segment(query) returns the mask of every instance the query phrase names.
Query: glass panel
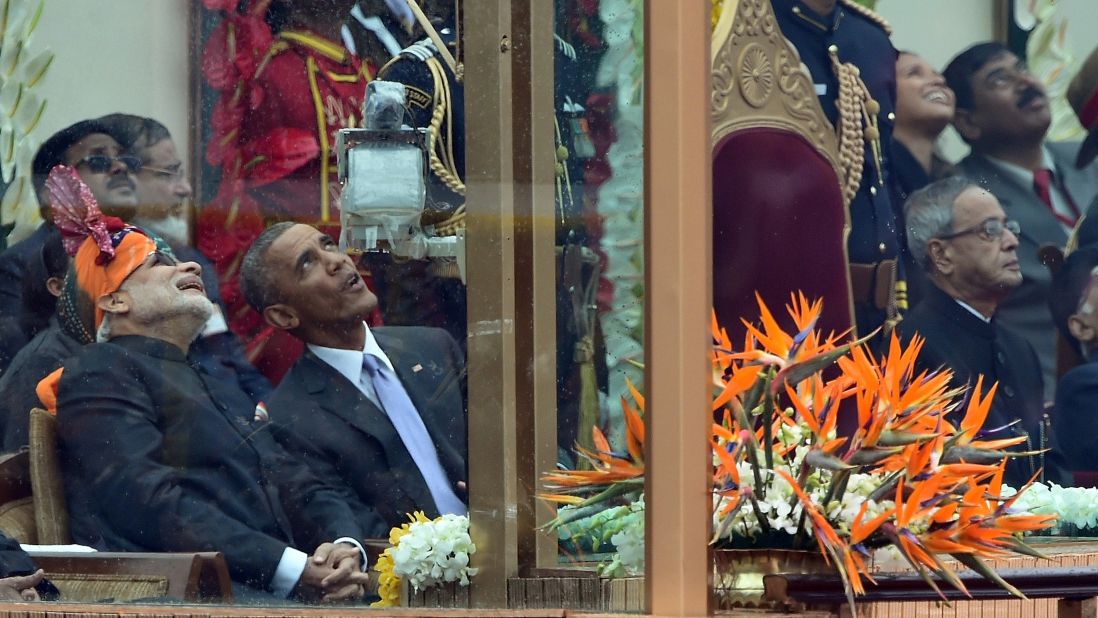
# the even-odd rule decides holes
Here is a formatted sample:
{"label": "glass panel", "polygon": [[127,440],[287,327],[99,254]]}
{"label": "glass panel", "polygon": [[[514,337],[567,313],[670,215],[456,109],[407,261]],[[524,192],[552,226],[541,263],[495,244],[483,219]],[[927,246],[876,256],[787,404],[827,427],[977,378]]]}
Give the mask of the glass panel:
{"label": "glass panel", "polygon": [[[635,488],[614,499],[599,518],[561,537],[512,522],[504,513],[535,511],[535,476],[555,466],[590,467],[574,447],[640,464],[619,403],[630,383],[643,392],[643,1],[487,1],[253,0],[165,1],[1,0],[0,169],[6,189],[0,216],[7,248],[0,256],[0,427],[4,434],[0,478],[36,476],[32,504],[26,482],[0,497],[0,532],[31,545],[74,544],[99,551],[80,560],[30,547],[24,567],[44,566],[64,601],[224,601],[230,593],[241,605],[311,605],[333,595],[365,608],[372,601],[439,607],[536,606],[534,597],[508,598],[508,584],[532,567],[573,565],[631,576],[643,570],[643,505]],[[570,605],[598,610],[612,593],[620,610],[642,610],[644,582],[621,579],[608,587],[588,587]],[[527,272],[519,254],[543,255],[523,228],[542,230],[555,256]],[[426,569],[420,538],[449,551],[442,573]],[[549,406],[519,409],[527,383],[550,389]],[[538,358],[555,356],[556,376],[520,376]],[[533,443],[551,445],[537,470],[517,454]],[[209,575],[201,586],[171,579],[194,563]],[[522,296],[536,286],[557,300],[549,312]],[[512,90],[530,93],[526,107],[494,78],[520,75]],[[504,328],[519,314],[551,325]],[[529,220],[510,216],[527,197],[534,206]],[[545,43],[511,56],[508,41]],[[471,108],[465,109],[465,84],[480,84]],[[469,530],[457,519],[480,500]],[[547,556],[524,553],[532,541],[551,548]],[[362,579],[360,543],[374,572]],[[466,207],[467,179],[471,194],[494,196]],[[555,22],[554,36],[529,28]],[[515,431],[529,418],[538,431]],[[536,180],[515,190],[519,176]]]}
{"label": "glass panel", "polygon": [[[606,0],[598,3],[569,0],[556,0],[554,45],[557,164],[557,241],[561,259],[558,271],[558,440],[560,465],[567,468],[591,468],[590,453],[616,458],[642,472],[635,439],[630,443],[621,398],[639,415],[641,410],[629,392],[629,384],[643,392],[644,218],[643,2],[639,0]],[[560,529],[560,563],[596,566],[602,575],[618,578],[643,575],[644,503],[639,486],[599,505],[597,513],[571,522]],[[639,585],[632,604],[615,610],[641,610]],[[622,578],[613,586],[632,586],[637,583]],[[565,507],[557,514],[568,518],[575,507]],[[588,456],[578,455],[574,444],[586,450]]]}
{"label": "glass panel", "polygon": [[[360,543],[371,567],[389,565],[380,594],[400,596],[391,571],[425,558],[420,551],[377,556],[412,513],[425,512],[404,538],[447,538],[445,573],[405,574],[411,604],[470,605],[466,559],[473,553],[463,521],[431,519],[468,512],[466,330],[463,255],[465,151],[462,85],[456,78],[458,2],[434,0],[415,7],[395,2],[304,0],[111,1],[4,0],[1,92],[5,224],[2,291],[4,452],[30,444],[30,453],[0,461],[18,475],[29,466],[50,480],[20,494],[0,498],[0,530],[27,543],[84,545],[108,552],[154,552],[148,563],[74,564],[81,577],[65,577],[58,558],[33,551],[26,566],[45,564],[64,601],[193,601],[212,590],[177,588],[173,573],[189,573],[190,558],[165,558],[163,552],[223,552],[225,564],[205,555],[202,563],[227,572],[237,604],[314,604],[332,595],[364,606],[378,597],[378,573],[362,578]],[[394,91],[366,92],[380,77],[406,84]],[[57,413],[28,417],[29,409],[53,403]],[[46,495],[63,500],[54,512],[41,512]],[[437,595],[414,591],[444,579]],[[36,385],[60,365],[61,377]],[[37,195],[51,221],[42,225]]]}

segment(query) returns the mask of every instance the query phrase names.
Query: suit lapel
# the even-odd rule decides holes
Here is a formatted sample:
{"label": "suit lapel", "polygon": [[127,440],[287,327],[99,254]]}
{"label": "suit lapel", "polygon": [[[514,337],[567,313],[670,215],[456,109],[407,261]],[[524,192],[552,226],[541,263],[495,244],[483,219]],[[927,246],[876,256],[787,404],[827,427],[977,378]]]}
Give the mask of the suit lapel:
{"label": "suit lapel", "polygon": [[422,505],[426,511],[433,512],[435,508],[434,500],[419,470],[395,428],[383,410],[379,408],[341,374],[307,349],[303,361],[303,381],[309,394],[317,398],[324,410],[342,419],[352,427],[370,436],[379,442],[384,450],[389,468],[403,470],[402,481],[397,485],[418,505]]}
{"label": "suit lapel", "polygon": [[439,409],[435,401],[443,387],[435,381],[427,379],[424,366],[432,361],[422,355],[420,351],[411,349],[398,337],[391,337],[381,329],[375,329],[374,334],[376,339],[389,358],[401,383],[415,406],[435,445],[441,463],[451,482],[464,479],[465,473],[465,462],[460,450],[455,447],[455,440],[465,435],[455,436],[453,428],[448,426],[449,416],[448,411]]}
{"label": "suit lapel", "polygon": [[[970,173],[977,182],[982,185],[999,200],[1008,218],[1018,221],[1021,227],[1021,235],[1037,247],[1049,243],[1048,239],[1055,239],[1058,244],[1066,244],[1067,237],[1059,222],[1047,213],[1047,209],[1039,203],[1031,188],[1022,186],[1016,180],[1005,175],[991,162],[982,157],[976,156],[971,158]],[[1030,261],[1038,259],[1035,255],[1024,257]]]}
{"label": "suit lapel", "polygon": [[400,440],[385,413],[363,395],[356,385],[349,382],[344,376],[317,357],[310,351],[306,349],[302,362],[303,382],[308,393],[316,399],[326,411],[338,417],[353,427],[376,438],[384,444],[388,453],[389,445],[393,438]]}
{"label": "suit lapel", "polygon": [[1049,144],[1049,149],[1057,168],[1057,173],[1062,174],[1063,186],[1083,215],[1098,191],[1098,179],[1093,165],[1089,165],[1080,170],[1075,167],[1075,160],[1078,149],[1078,144]]}

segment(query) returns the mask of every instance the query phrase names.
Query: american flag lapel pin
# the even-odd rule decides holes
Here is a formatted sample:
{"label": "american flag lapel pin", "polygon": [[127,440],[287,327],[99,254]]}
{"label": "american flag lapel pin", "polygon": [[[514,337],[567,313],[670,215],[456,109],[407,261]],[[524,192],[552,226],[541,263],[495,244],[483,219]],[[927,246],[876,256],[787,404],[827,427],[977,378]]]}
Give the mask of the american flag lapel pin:
{"label": "american flag lapel pin", "polygon": [[269,414],[267,408],[263,402],[259,402],[256,406],[254,415],[253,422],[267,422],[269,419]]}
{"label": "american flag lapel pin", "polygon": [[416,363],[412,368],[413,373],[417,373],[423,370],[423,368],[422,364]]}

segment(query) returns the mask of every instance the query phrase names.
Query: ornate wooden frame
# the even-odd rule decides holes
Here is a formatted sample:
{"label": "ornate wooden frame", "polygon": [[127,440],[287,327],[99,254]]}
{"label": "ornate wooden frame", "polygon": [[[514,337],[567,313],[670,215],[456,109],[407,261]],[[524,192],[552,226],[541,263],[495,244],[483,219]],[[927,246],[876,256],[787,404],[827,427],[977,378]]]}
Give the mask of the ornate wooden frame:
{"label": "ornate wooden frame", "polygon": [[839,144],[836,132],[819,105],[811,77],[802,66],[796,49],[782,36],[769,0],[724,0],[720,18],[713,33],[711,46],[712,74],[712,88],[711,109],[713,146],[731,132],[748,127],[773,127],[796,133],[809,142],[835,169],[837,182],[843,177],[838,159]]}
{"label": "ornate wooden frame", "polygon": [[[839,163],[839,144],[836,132],[819,103],[812,78],[801,62],[796,48],[782,35],[769,0],[721,0],[719,19],[713,30],[711,41],[711,148],[715,149],[724,137],[741,129],[764,127],[787,131],[803,138],[831,165],[836,175],[836,187],[840,192],[844,176]],[[843,197],[844,219],[842,245],[844,264],[850,265],[847,243],[851,228],[849,201]],[[848,293],[848,311],[853,325],[854,307],[852,294]]]}

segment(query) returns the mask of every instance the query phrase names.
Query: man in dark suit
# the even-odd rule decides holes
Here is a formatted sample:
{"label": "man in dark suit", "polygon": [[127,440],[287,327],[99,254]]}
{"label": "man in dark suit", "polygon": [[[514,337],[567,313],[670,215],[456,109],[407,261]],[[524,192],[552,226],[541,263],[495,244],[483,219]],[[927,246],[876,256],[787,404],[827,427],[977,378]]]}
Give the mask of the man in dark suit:
{"label": "man in dark suit", "polygon": [[1055,385],[1055,329],[1047,301],[1050,292],[1051,272],[1039,261],[1038,250],[1047,243],[1063,247],[1081,213],[1098,193],[1098,166],[1092,165],[1080,170],[1074,166],[1079,143],[1045,143],[1051,116],[1044,85],[1026,69],[1024,63],[1000,43],[980,43],[969,48],[951,60],[943,74],[956,96],[956,110],[953,125],[973,150],[958,166],[961,172],[979,183],[997,198],[1007,216],[1021,225],[1017,255],[1024,281],[1000,303],[997,318],[1032,344],[1040,360],[1046,388],[1045,401],[1051,401]]}
{"label": "man in dark suit", "polygon": [[[65,286],[78,289],[76,300],[62,303],[62,318],[70,312],[99,338],[66,362],[58,380],[56,372],[39,384],[39,394],[55,392],[59,448],[74,541],[114,551],[222,551],[237,589],[245,598],[286,597],[295,592],[305,598],[342,599],[361,597],[366,578],[359,542],[362,532],[340,490],[321,483],[304,464],[290,457],[274,440],[255,404],[235,383],[209,379],[187,361],[187,350],[214,310],[202,286],[200,267],[194,262],[180,263],[137,229],[100,215],[82,200],[70,205],[59,198],[53,205],[71,212],[62,220],[66,235],[83,224],[84,235]],[[73,182],[72,170],[58,169],[50,176],[51,192],[59,182]],[[311,556],[300,549],[316,548]]]}
{"label": "man in dark suit", "polygon": [[[1019,228],[1016,222],[1007,218],[994,196],[964,177],[952,177],[931,184],[911,195],[905,207],[909,247],[928,273],[929,285],[926,295],[899,326],[907,341],[917,334],[926,340],[919,360],[920,368],[932,371],[944,366],[954,371],[954,386],[974,385],[981,374],[986,388],[997,381],[998,385],[985,426],[989,430],[1020,421],[1009,430],[1027,438],[1027,451],[1043,448],[1042,440],[1046,433],[1043,405],[1042,377],[1034,350],[1026,340],[997,322],[997,306],[1023,280],[1017,253]],[[1016,487],[1026,482],[1043,463],[1046,468],[1046,478],[1060,482],[1060,468],[1047,457],[1012,457],[1006,472],[1007,482]]]}
{"label": "man in dark suit", "polygon": [[1071,253],[1053,279],[1053,293],[1050,299],[1050,305],[1058,326],[1066,341],[1072,344],[1086,361],[1063,375],[1056,391],[1054,435],[1067,465],[1071,470],[1098,471],[1098,449],[1094,449],[1093,440],[1098,428],[1098,321],[1098,247],[1084,247]]}
{"label": "man in dark suit", "polygon": [[268,405],[276,436],[291,453],[305,460],[323,480],[352,487],[363,507],[359,515],[363,527],[372,536],[385,536],[389,528],[407,521],[405,515],[419,509],[430,515],[466,512],[466,431],[462,356],[454,340],[442,329],[414,327],[368,328],[362,320],[378,302],[348,257],[329,236],[306,224],[280,223],[265,230],[250,248],[241,267],[241,288],[249,303],[274,327],[290,332],[307,344],[307,351],[282,381]]}
{"label": "man in dark suit", "polygon": [[257,403],[266,400],[273,390],[272,384],[247,360],[243,345],[237,336],[229,330],[225,317],[225,304],[221,297],[217,273],[211,261],[191,245],[189,232],[191,188],[185,168],[172,138],[166,127],[155,119],[127,114],[116,113],[99,118],[98,122],[109,128],[125,152],[137,156],[141,162],[141,168],[135,176],[138,201],[136,213],[130,223],[157,234],[165,240],[180,261],[198,263],[202,268],[203,283],[208,297],[215,304],[215,311],[200,336],[192,343],[189,356],[207,374],[217,379],[235,382]]}
{"label": "man in dark suit", "polygon": [[18,541],[0,532],[0,601],[22,601],[55,600],[59,598],[59,592],[44,576],[44,572],[35,565],[32,558],[22,549]]}
{"label": "man in dark suit", "polygon": [[[73,167],[91,191],[105,214],[128,220],[135,212],[137,201],[134,175],[140,166],[140,160],[123,155],[109,128],[93,120],[85,120],[64,128],[45,141],[36,154],[32,164],[33,184],[45,223],[29,237],[11,246],[0,255],[0,371],[4,370],[21,348],[38,332],[45,329],[54,311],[54,298],[43,289],[47,277],[41,264],[40,251],[49,235],[56,232],[49,215],[49,197],[45,190],[46,177],[54,167],[63,164]],[[28,296],[32,296],[36,301],[28,305]],[[28,295],[28,287],[35,292]]]}

